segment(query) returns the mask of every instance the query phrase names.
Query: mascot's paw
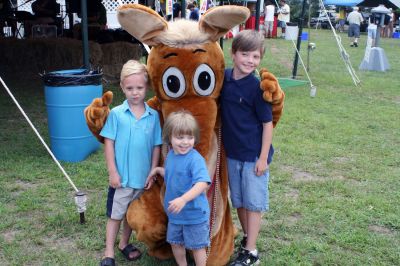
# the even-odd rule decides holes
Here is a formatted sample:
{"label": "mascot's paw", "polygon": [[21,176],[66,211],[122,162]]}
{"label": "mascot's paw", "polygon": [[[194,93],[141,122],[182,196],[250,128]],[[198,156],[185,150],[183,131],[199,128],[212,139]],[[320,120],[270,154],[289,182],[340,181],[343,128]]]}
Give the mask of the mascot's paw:
{"label": "mascot's paw", "polygon": [[94,136],[102,143],[104,143],[104,138],[99,135],[101,130],[102,129],[110,111],[109,105],[111,104],[113,97],[113,93],[110,91],[106,91],[101,98],[95,98],[89,106],[85,108],[84,112],[86,120],[88,127]]}
{"label": "mascot's paw", "polygon": [[263,90],[263,96],[264,100],[272,104],[273,122],[273,126],[275,127],[279,120],[282,114],[283,110],[283,106],[285,95],[279,84],[278,80],[273,74],[269,72],[263,67],[260,71],[260,75],[261,79],[260,86],[261,90]]}

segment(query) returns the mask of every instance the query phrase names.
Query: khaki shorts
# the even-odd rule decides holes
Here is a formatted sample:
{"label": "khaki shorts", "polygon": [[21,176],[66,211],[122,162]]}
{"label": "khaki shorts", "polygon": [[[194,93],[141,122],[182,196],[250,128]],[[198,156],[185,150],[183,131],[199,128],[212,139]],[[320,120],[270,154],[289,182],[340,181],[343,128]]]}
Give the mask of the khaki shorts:
{"label": "khaki shorts", "polygon": [[122,220],[126,214],[129,204],[134,200],[138,199],[144,191],[143,189],[123,188],[119,188],[115,189],[110,186],[108,191],[107,206],[107,216],[112,219],[117,220]]}

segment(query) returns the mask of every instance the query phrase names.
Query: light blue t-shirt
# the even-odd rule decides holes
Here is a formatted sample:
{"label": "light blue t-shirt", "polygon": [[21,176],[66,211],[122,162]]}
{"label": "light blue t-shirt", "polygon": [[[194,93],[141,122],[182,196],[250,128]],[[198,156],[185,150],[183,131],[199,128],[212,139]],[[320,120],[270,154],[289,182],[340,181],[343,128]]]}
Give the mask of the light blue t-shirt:
{"label": "light blue t-shirt", "polygon": [[171,149],[167,156],[165,164],[165,174],[164,178],[166,186],[166,189],[164,201],[164,208],[171,223],[176,224],[199,224],[208,221],[210,213],[209,206],[205,193],[203,193],[191,201],[187,202],[187,203],[180,213],[176,214],[168,212],[169,201],[181,196],[193,187],[197,182],[205,182],[209,184],[211,182],[204,158],[194,149],[183,155],[177,154]]}
{"label": "light blue t-shirt", "polygon": [[140,119],[136,119],[133,113],[130,111],[128,103],[126,99],[122,104],[112,109],[103,128],[100,133],[101,136],[115,141],[114,145],[115,153],[115,161],[118,172],[121,177],[121,186],[139,189],[143,189],[146,179],[151,167],[152,152],[155,146],[162,144],[160,123],[158,113],[145,103],[145,111]]}

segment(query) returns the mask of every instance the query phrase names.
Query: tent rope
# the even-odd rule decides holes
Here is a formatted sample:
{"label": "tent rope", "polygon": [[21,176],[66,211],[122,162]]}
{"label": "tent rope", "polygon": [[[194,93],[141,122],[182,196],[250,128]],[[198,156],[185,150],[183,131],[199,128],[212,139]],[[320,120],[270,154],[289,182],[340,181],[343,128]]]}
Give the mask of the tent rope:
{"label": "tent rope", "polygon": [[[289,38],[292,42],[292,44],[296,52],[299,57],[301,64],[304,70],[308,80],[310,84],[310,88],[313,95],[315,95],[316,91],[316,86],[314,85],[313,84],[308,72],[305,65],[303,60],[298,49],[293,37],[295,36],[291,36],[289,32],[286,32],[287,35],[288,33]],[[278,8],[279,11],[279,5],[277,1],[278,0],[275,0],[276,5]]]}
{"label": "tent rope", "polygon": [[319,0],[321,6],[324,13],[327,14],[328,20],[328,22],[331,28],[338,46],[339,48],[340,55],[344,62],[348,71],[351,76],[355,86],[358,86],[361,82],[356,73],[351,63],[349,54],[348,54],[343,45],[341,41],[341,36],[337,35],[336,31],[331,22],[324,4],[322,0]]}
{"label": "tent rope", "polygon": [[5,89],[19,109],[28,123],[31,127],[50,155],[62,172],[73,188],[76,192],[80,192],[79,191],[72,181],[57,159],[43,139],[29,118],[14,96],[11,92],[8,87],[0,76],[0,81]]}

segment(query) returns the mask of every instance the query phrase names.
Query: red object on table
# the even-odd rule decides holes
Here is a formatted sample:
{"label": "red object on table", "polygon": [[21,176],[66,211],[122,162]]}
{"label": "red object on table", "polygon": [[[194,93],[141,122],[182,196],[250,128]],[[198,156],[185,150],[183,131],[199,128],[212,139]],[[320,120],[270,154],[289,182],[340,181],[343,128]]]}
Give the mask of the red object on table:
{"label": "red object on table", "polygon": [[[245,25],[245,29],[255,29],[255,20],[256,22],[255,16],[251,16],[246,22]],[[277,37],[277,25],[278,23],[277,16],[274,16],[274,21],[273,26],[272,37],[275,38]],[[265,16],[261,16],[260,19],[260,24],[258,25],[264,25],[265,18],[263,17]],[[242,30],[242,29],[243,28],[239,29]]]}

